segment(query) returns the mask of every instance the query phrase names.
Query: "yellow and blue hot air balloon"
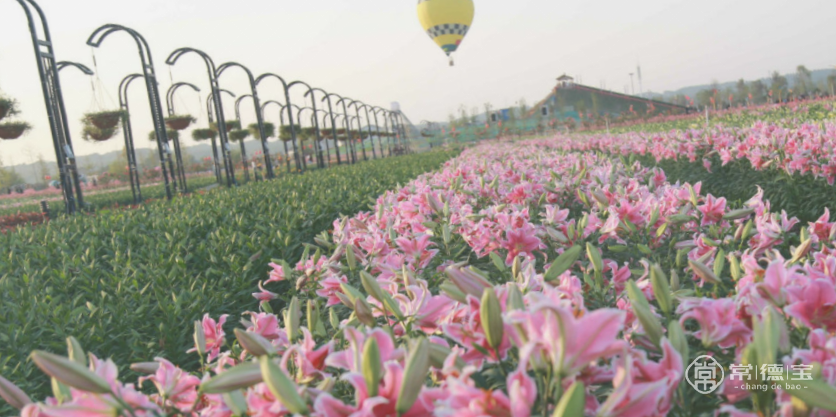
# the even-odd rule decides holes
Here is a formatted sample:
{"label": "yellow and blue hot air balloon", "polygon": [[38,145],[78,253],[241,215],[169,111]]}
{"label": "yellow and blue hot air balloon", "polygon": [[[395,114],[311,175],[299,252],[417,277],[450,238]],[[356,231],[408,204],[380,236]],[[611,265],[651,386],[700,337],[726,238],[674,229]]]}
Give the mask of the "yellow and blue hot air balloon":
{"label": "yellow and blue hot air balloon", "polygon": [[470,28],[474,17],[475,10],[473,0],[418,0],[418,17],[423,28],[427,33],[445,52],[450,58],[451,67],[453,63],[451,54],[456,51]]}

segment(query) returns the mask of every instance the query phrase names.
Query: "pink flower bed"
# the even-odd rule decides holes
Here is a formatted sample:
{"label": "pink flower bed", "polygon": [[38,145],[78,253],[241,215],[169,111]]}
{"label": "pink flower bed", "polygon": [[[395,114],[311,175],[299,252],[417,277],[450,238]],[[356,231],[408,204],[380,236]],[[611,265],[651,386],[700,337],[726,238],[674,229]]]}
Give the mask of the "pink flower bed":
{"label": "pink flower bed", "polygon": [[[56,396],[35,404],[7,381],[0,379],[0,393],[27,416],[151,415],[254,416],[310,415],[323,417],[374,416],[689,416],[721,414],[736,416],[836,416],[836,255],[833,244],[836,227],[826,211],[818,221],[803,226],[785,213],[770,213],[770,204],[757,194],[742,207],[730,207],[725,199],[700,194],[700,184],[669,184],[663,172],[590,153],[566,151],[577,146],[570,138],[481,145],[448,162],[440,172],[423,175],[404,187],[379,197],[372,211],[335,220],[333,232],[323,234],[295,267],[279,261],[254,295],[262,306],[229,335],[225,316],[195,322],[195,354],[201,358],[201,369],[192,375],[163,359],[131,366],[154,394],[141,393],[137,385],[119,381],[114,363],[90,356],[89,365],[77,345],[66,359],[36,351],[34,362],[59,383]],[[789,380],[792,371],[808,378]],[[786,369],[787,380],[774,379]],[[742,380],[744,369],[755,379]]]}

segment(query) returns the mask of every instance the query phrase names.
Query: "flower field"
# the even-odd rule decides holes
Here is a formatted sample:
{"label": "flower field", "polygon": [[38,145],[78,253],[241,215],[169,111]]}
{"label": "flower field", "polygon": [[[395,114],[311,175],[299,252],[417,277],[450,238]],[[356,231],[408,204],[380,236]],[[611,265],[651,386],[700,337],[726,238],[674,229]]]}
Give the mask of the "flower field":
{"label": "flower field", "polygon": [[[702,184],[670,183],[664,171],[620,154],[642,153],[642,141],[557,136],[551,139],[482,144],[447,162],[440,171],[424,175],[379,197],[371,211],[335,218],[332,230],[318,234],[295,265],[292,250],[279,254],[251,291],[256,300],[238,325],[224,313],[237,314],[227,297],[195,302],[188,294],[179,293],[171,306],[208,312],[194,324],[193,336],[167,339],[166,355],[191,349],[190,357],[151,358],[137,354],[115,358],[134,362],[130,369],[144,375],[135,383],[120,377],[115,362],[92,355],[103,353],[102,340],[68,340],[67,358],[36,350],[31,360],[52,379],[53,396],[37,405],[9,382],[0,379],[0,393],[26,415],[230,415],[399,416],[736,416],[836,416],[836,259],[833,243],[836,227],[825,208],[818,219],[804,224],[787,212],[775,211],[760,191],[735,202],[702,191]],[[750,149],[763,150],[775,165],[791,166],[797,152],[756,142]],[[681,141],[703,143],[687,135],[654,137],[662,155],[669,149],[682,156]],[[192,333],[189,324],[153,319],[147,326],[160,326],[160,336]],[[819,152],[797,170],[827,173]],[[241,272],[266,261],[253,258],[246,264],[212,266]],[[83,314],[98,315],[102,328],[114,329],[97,307],[88,304]],[[717,150],[713,139],[695,151],[693,159]],[[125,335],[129,347],[158,341]],[[92,259],[79,256],[78,268],[87,268]],[[0,374],[22,384],[6,367]],[[199,281],[216,283],[224,274]],[[260,246],[282,245],[274,238]],[[127,281],[121,288],[140,288]],[[176,272],[168,282],[183,278]]]}
{"label": "flower field", "polygon": [[[426,171],[435,169],[455,154],[449,151],[418,154],[323,170],[230,189],[217,189],[183,198],[146,204],[133,210],[98,211],[95,215],[56,219],[43,226],[20,228],[0,236],[0,245],[7,250],[0,263],[0,375],[14,381],[35,397],[50,393],[49,382],[27,358],[33,349],[64,351],[66,338],[72,335],[104,357],[111,357],[121,365],[121,375],[129,376],[128,363],[163,355],[183,366],[197,369],[198,356],[186,353],[192,338],[189,323],[205,314],[240,313],[254,303],[251,294],[259,279],[267,273],[269,259],[297,258],[304,252],[303,244],[331,225],[333,218],[368,208],[374,197]],[[4,402],[0,400],[0,415],[11,415]]]}

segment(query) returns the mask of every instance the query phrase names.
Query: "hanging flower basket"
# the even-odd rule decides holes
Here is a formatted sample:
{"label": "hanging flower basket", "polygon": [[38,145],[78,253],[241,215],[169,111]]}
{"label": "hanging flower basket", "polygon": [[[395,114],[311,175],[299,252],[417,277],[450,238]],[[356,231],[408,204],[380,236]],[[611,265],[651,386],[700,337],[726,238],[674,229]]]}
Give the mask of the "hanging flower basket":
{"label": "hanging flower basket", "polygon": [[14,115],[18,113],[16,101],[12,99],[4,97],[0,97],[0,120],[1,120],[8,116]]}
{"label": "hanging flower basket", "polygon": [[218,134],[217,130],[209,128],[204,128],[200,129],[194,129],[192,132],[192,138],[197,141],[207,140],[216,138]]}
{"label": "hanging flower basket", "polygon": [[[263,123],[266,138],[275,137],[275,125],[268,122]],[[255,138],[260,137],[259,127],[257,123],[253,123],[248,126],[248,129],[251,135]]]}
{"label": "hanging flower basket", "polygon": [[[236,130],[241,129],[241,126],[240,121],[236,120],[227,120],[226,122],[225,120],[225,125],[227,133],[231,132],[232,130]],[[213,129],[218,130],[217,125],[217,123],[212,123],[211,126]]]}
{"label": "hanging flower basket", "polygon": [[337,128],[336,131],[338,135],[344,135],[346,133],[346,129],[344,128]]}
{"label": "hanging flower basket", "polygon": [[[174,140],[179,139],[179,133],[175,130],[168,129],[166,130],[167,138],[170,140]],[[150,133],[149,131],[149,141],[154,142],[156,142],[157,137],[155,131],[151,131]]]}
{"label": "hanging flower basket", "polygon": [[85,126],[82,132],[82,136],[85,140],[93,142],[102,142],[107,140],[111,138],[116,134],[118,130],[115,126],[107,129],[101,129],[91,124]]}
{"label": "hanging flower basket", "polygon": [[174,115],[169,117],[165,118],[165,122],[168,127],[176,131],[184,130],[190,126],[192,122],[197,121],[192,116],[188,115]]}
{"label": "hanging flower basket", "polygon": [[87,124],[95,127],[99,129],[104,130],[115,128],[120,121],[122,117],[128,117],[128,112],[121,110],[109,111],[85,114],[83,121]]}
{"label": "hanging flower basket", "polygon": [[16,139],[20,137],[27,131],[31,129],[31,127],[28,123],[24,122],[9,122],[0,124],[0,138],[8,140]]}
{"label": "hanging flower basket", "polygon": [[233,141],[237,142],[241,141],[247,137],[250,136],[250,132],[246,130],[239,130],[241,129],[237,130],[230,131],[228,135],[230,140]]}
{"label": "hanging flower basket", "polygon": [[[292,140],[291,129],[291,125],[282,125],[280,128],[280,139],[286,142]],[[301,132],[301,128],[297,125],[293,125],[293,132],[294,130],[298,136]]]}

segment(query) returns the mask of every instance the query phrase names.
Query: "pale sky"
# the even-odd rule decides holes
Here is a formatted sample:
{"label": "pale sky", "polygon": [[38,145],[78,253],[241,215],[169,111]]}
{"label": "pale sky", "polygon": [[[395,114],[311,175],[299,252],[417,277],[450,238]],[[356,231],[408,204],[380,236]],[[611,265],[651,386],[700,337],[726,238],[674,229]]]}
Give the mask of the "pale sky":
{"label": "pale sky", "polygon": [[[473,26],[457,54],[455,67],[450,68],[442,51],[427,36],[416,19],[416,0],[133,0],[39,0],[48,17],[58,60],[78,61],[92,67],[91,49],[84,43],[93,30],[106,22],[126,25],[143,34],[150,44],[163,96],[170,83],[166,56],[176,48],[188,46],[204,50],[218,63],[234,60],[248,66],[256,75],[268,71],[371,104],[386,107],[395,100],[412,122],[444,120],[462,104],[469,109],[491,102],[494,108],[508,107],[524,97],[530,105],[546,95],[560,74],[580,75],[584,84],[622,91],[640,62],[645,90],[664,91],[697,84],[767,76],[768,71],[792,72],[799,63],[816,70],[836,65],[833,47],[836,36],[836,0],[710,0],[692,1],[656,0],[575,0],[475,0],[476,14]],[[15,0],[1,0],[0,5],[0,91],[20,101],[23,119],[36,127],[19,141],[0,141],[0,157],[6,165],[31,161],[30,155],[41,153],[46,159],[55,160],[32,49],[23,11]],[[118,82],[127,74],[141,71],[136,46],[126,34],[110,36],[96,53],[101,84],[106,98],[98,105],[104,109],[118,107]],[[95,109],[90,78],[68,68],[60,76],[77,155],[122,149],[121,134],[105,144],[86,144],[80,135],[82,113]],[[202,98],[185,89],[178,91],[178,113],[189,112],[206,125],[204,102],[208,87],[206,69],[196,56],[182,58],[172,70],[173,81],[188,81],[200,86]],[[144,86],[135,81],[129,97],[137,148],[152,146],[146,136],[152,128]],[[232,69],[221,78],[221,86],[241,94],[249,92],[243,73]],[[262,99],[281,99],[279,86],[271,82],[258,89]],[[251,101],[245,101],[242,110],[245,125],[255,121]],[[299,87],[292,99],[300,105],[302,91]],[[233,115],[231,100],[225,107],[229,118]],[[276,123],[277,115],[269,114],[268,119]]]}

